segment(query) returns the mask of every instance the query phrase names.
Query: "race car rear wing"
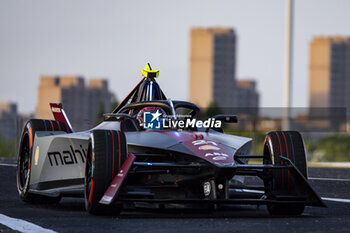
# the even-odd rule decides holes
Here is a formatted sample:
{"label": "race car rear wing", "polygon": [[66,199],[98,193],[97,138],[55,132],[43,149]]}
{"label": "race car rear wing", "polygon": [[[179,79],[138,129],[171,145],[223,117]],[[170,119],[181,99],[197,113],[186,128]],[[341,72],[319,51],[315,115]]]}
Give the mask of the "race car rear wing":
{"label": "race car rear wing", "polygon": [[50,107],[54,117],[56,121],[58,121],[64,123],[69,131],[72,132],[74,132],[70,122],[62,106],[62,103],[50,103]]}

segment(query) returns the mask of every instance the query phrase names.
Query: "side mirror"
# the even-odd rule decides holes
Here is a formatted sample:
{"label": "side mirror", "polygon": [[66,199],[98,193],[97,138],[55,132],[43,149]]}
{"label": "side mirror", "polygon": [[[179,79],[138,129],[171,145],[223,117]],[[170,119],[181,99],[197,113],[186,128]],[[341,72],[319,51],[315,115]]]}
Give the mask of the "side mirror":
{"label": "side mirror", "polygon": [[121,113],[105,113],[104,115],[103,113],[104,119],[104,121],[121,121],[121,122],[125,119],[131,120],[132,123],[137,131],[140,131],[140,124],[136,118],[131,116],[127,114]]}
{"label": "side mirror", "polygon": [[238,121],[238,117],[235,115],[216,115],[211,118],[214,118],[215,120],[219,120],[224,123],[237,123]]}
{"label": "side mirror", "polygon": [[[237,123],[238,121],[238,119],[236,115],[216,115],[212,117],[213,119],[218,120],[219,120],[224,123]],[[217,129],[215,130],[219,132],[223,132],[223,131],[221,127],[218,131]],[[208,132],[210,128],[211,127],[207,128],[205,132]]]}

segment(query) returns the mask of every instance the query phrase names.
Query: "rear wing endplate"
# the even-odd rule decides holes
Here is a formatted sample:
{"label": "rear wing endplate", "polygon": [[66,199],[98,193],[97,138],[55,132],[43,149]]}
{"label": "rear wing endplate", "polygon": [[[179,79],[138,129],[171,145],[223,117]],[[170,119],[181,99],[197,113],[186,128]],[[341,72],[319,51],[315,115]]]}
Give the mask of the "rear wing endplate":
{"label": "rear wing endplate", "polygon": [[62,106],[62,103],[50,103],[50,107],[54,117],[56,121],[58,121],[64,123],[69,131],[72,132],[74,132],[70,122]]}

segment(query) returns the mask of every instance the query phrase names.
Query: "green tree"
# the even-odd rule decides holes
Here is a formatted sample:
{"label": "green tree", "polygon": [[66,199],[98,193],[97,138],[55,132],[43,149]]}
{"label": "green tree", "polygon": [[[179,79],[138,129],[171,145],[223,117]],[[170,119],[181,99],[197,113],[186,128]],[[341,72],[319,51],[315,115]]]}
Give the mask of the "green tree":
{"label": "green tree", "polygon": [[11,157],[15,156],[15,140],[5,140],[0,134],[0,157]]}
{"label": "green tree", "polygon": [[96,125],[101,123],[104,119],[103,113],[104,114],[105,112],[104,105],[102,102],[99,104],[99,108],[96,118]]}
{"label": "green tree", "polygon": [[[96,120],[95,124],[100,124],[104,119],[103,114],[107,113],[106,112],[105,108],[104,110],[104,105],[102,101],[99,105],[99,109],[97,114],[96,116]],[[112,112],[119,104],[119,102],[118,100],[114,94],[112,94],[112,99],[110,107],[110,110],[108,111]]]}
{"label": "green tree", "polygon": [[197,118],[202,119],[206,119],[219,114],[222,114],[222,111],[219,106],[215,102],[211,102],[207,108],[201,108],[201,110]]}
{"label": "green tree", "polygon": [[120,103],[115,95],[113,93],[112,98],[111,106],[110,111],[111,113],[119,104]]}
{"label": "green tree", "polygon": [[314,143],[307,144],[307,148],[311,155],[311,161],[337,162],[341,162],[350,161],[350,135],[342,134],[334,134],[320,139]]}

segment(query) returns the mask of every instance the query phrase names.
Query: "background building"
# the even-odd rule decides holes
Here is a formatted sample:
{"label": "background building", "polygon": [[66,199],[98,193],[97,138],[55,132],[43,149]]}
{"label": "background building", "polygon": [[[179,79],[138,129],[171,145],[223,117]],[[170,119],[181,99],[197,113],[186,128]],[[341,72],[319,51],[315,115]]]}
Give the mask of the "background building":
{"label": "background building", "polygon": [[17,109],[17,105],[16,103],[8,102],[1,102],[0,105],[0,133],[3,139],[7,140],[11,140],[16,138],[17,119],[18,115]]}
{"label": "background building", "polygon": [[0,102],[0,156],[11,157],[17,154],[17,151],[22,132],[24,125],[28,119],[32,118],[34,116],[31,114],[18,114],[18,107],[16,103],[10,102]]}
{"label": "background building", "polygon": [[229,107],[233,104],[228,100],[233,99],[233,90],[235,86],[235,59],[236,36],[233,30],[228,28],[211,28],[207,29],[201,28],[194,28],[191,32],[191,44],[190,67],[190,101],[196,103],[202,107],[207,107],[212,101],[225,107]]}
{"label": "background building", "polygon": [[[315,37],[311,43],[310,48],[310,66],[309,95],[309,105],[311,109],[316,108],[328,108],[332,113],[337,109],[330,109],[333,108],[344,108],[348,116],[350,115],[350,39],[346,37]],[[331,126],[334,127],[334,123],[339,123],[339,119],[335,119]]]}
{"label": "background building", "polygon": [[[189,97],[190,101],[195,103],[202,107],[207,107],[214,102],[220,107],[228,108],[237,107],[258,107],[259,99],[258,93],[255,91],[256,86],[255,82],[245,81],[236,82],[236,35],[233,29],[229,28],[193,28],[191,32],[190,71],[190,89]],[[253,99],[239,99],[243,95]]]}
{"label": "background building", "polygon": [[252,108],[253,109],[258,107],[259,105],[259,95],[256,89],[256,82],[253,80],[237,80],[236,85],[236,91],[235,96],[238,101],[238,107],[248,108]]}
{"label": "background building", "polygon": [[40,80],[38,95],[38,103],[36,111],[36,118],[49,119],[53,119],[53,117],[49,105],[50,102],[58,102],[62,103],[68,117],[74,130],[85,130],[91,127],[96,123],[97,115],[101,108],[106,112],[110,111],[112,96],[108,89],[108,84],[107,80],[99,79],[91,79],[88,85],[85,86],[84,78],[73,76],[72,77],[66,76],[59,77],[51,76],[42,76]]}

